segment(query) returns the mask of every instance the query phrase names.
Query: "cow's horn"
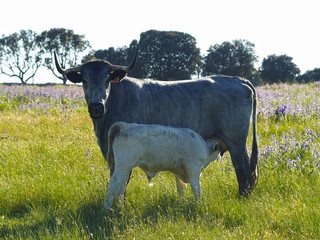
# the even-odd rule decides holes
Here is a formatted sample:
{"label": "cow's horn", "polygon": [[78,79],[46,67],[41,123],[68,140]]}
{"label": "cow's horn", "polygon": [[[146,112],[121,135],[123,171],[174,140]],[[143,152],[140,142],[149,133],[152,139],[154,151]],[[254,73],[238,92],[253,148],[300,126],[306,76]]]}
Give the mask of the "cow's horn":
{"label": "cow's horn", "polygon": [[81,72],[81,68],[80,66],[66,69],[61,68],[61,67],[58,60],[56,52],[54,52],[55,65],[56,65],[57,70],[60,74],[65,75],[71,72]]}
{"label": "cow's horn", "polygon": [[112,71],[119,70],[123,70],[127,73],[129,73],[134,67],[136,63],[138,55],[139,49],[139,44],[134,58],[128,66],[127,66],[111,65],[111,69]]}

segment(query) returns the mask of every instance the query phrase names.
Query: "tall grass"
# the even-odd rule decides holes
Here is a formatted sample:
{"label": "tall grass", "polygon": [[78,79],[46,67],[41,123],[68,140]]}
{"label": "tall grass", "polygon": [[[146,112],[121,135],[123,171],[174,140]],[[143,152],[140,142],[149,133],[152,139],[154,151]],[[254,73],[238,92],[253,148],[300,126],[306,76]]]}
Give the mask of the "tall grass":
{"label": "tall grass", "polygon": [[[81,87],[72,86],[66,87],[5,86],[0,84],[0,239],[188,239],[320,239],[320,214],[319,210],[320,182],[320,108],[320,83],[306,85],[273,85],[258,88],[258,123],[260,176],[258,186],[248,199],[238,198],[238,186],[234,170],[228,154],[205,169],[201,177],[202,199],[196,202],[189,187],[185,198],[179,198],[176,192],[174,178],[170,173],[162,172],[155,178],[154,185],[150,188],[142,171],[136,168],[127,190],[127,200],[124,206],[116,205],[115,210],[105,214],[102,209],[109,180],[109,171],[96,143],[91,121],[88,115]],[[248,145],[250,149],[251,141],[249,136]]]}

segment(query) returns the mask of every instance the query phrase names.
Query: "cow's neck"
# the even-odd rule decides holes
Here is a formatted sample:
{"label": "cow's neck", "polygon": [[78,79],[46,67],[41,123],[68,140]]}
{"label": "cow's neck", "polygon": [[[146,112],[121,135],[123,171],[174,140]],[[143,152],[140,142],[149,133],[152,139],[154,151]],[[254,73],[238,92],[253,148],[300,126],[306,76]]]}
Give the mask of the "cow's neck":
{"label": "cow's neck", "polygon": [[102,153],[105,158],[106,159],[108,148],[108,133],[109,129],[111,126],[115,121],[113,118],[114,106],[113,98],[111,97],[115,94],[111,94],[112,92],[112,87],[109,85],[110,92],[107,92],[107,97],[105,105],[104,116],[100,119],[93,119],[92,122],[93,120],[94,129],[97,141],[98,144]]}
{"label": "cow's neck", "polygon": [[105,129],[105,124],[103,122],[103,118],[99,119],[91,120],[93,121],[94,129],[97,141],[97,142],[104,157],[106,157],[107,151],[106,153],[107,147],[106,148],[103,146],[108,146],[106,145],[107,143],[106,138],[103,133],[104,133],[106,128]]}

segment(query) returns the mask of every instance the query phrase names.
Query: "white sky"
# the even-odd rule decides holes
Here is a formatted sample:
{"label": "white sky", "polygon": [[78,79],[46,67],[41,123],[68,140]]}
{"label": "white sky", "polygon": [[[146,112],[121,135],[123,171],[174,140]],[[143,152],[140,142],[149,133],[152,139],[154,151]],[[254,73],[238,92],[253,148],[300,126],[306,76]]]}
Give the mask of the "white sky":
{"label": "white sky", "polygon": [[[255,44],[255,50],[260,62],[269,55],[274,54],[278,55],[285,54],[293,58],[293,62],[298,65],[302,73],[320,66],[320,16],[319,12],[320,6],[319,0],[306,0],[302,1],[286,0],[182,0],[95,0],[86,1],[80,0],[53,0],[49,1],[31,0],[11,0],[1,2],[0,15],[0,36],[7,35],[25,29],[30,29],[40,33],[51,28],[60,28],[73,29],[76,34],[84,34],[95,50],[129,45],[133,39],[139,39],[140,33],[151,29],[162,30],[170,30],[186,32],[196,38],[198,46],[204,55],[211,44],[220,44],[224,41],[231,41],[235,39],[245,39]],[[45,82],[52,82],[56,80],[44,67],[36,77],[36,83],[40,75],[43,80],[43,74],[47,73]],[[4,75],[0,75],[0,82],[7,80]]]}

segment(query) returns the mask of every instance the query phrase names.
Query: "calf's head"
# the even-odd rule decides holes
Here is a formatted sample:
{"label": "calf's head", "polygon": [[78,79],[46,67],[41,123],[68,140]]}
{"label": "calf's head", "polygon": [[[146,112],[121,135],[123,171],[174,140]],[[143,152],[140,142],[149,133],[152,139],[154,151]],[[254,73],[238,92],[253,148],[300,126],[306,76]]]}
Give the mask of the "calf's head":
{"label": "calf's head", "polygon": [[67,77],[67,79],[74,83],[82,83],[89,112],[92,119],[98,119],[102,117],[104,113],[105,108],[105,104],[107,96],[107,91],[110,81],[119,82],[128,73],[132,70],[136,62],[138,54],[138,49],[134,58],[128,66],[121,66],[112,64],[107,61],[101,60],[97,60],[86,63],[74,68],[64,69],[60,66],[56,53],[54,53],[55,63],[58,72],[63,75]]}
{"label": "calf's head", "polygon": [[219,154],[221,153],[221,146],[217,140],[213,139],[208,139],[206,140],[207,144],[208,148],[209,146],[209,157],[213,160],[217,159]]}

